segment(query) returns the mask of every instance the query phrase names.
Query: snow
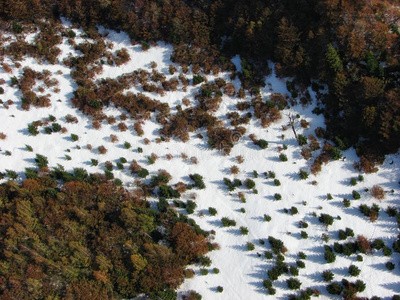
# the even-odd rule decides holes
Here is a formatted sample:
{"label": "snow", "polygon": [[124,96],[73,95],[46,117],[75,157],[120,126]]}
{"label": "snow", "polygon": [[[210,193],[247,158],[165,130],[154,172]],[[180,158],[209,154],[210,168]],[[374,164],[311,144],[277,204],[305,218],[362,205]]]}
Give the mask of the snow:
{"label": "snow", "polygon": [[[365,180],[354,187],[350,185],[350,178],[359,176],[352,166],[358,160],[353,148],[342,153],[347,159],[328,163],[317,177],[312,175],[306,180],[300,180],[297,173],[303,168],[307,170],[311,163],[302,159],[299,146],[290,128],[283,132],[282,125],[287,125],[289,114],[298,115],[310,122],[310,129],[298,128],[298,132],[308,136],[317,127],[324,127],[324,117],[311,114],[315,104],[303,107],[299,105],[284,110],[282,120],[266,129],[262,128],[259,121],[252,120],[246,127],[248,132],[233,149],[229,157],[208,148],[206,138],[199,140],[193,133],[188,143],[172,140],[167,143],[155,143],[160,125],[153,120],[147,121],[143,127],[146,137],[152,141],[148,146],[143,143],[143,137],[138,137],[133,130],[133,121],[127,119],[128,131],[120,133],[116,126],[103,123],[100,130],[92,129],[91,120],[72,106],[70,100],[76,85],[71,78],[69,69],[60,62],[69,55],[78,55],[65,39],[59,47],[62,51],[57,65],[41,64],[31,58],[26,58],[19,69],[14,68],[10,75],[0,68],[0,78],[5,80],[5,94],[0,97],[4,102],[10,99],[16,103],[7,109],[0,105],[0,131],[8,135],[4,141],[0,140],[1,172],[7,169],[16,171],[22,179],[25,167],[33,167],[36,153],[48,156],[50,166],[63,165],[68,171],[75,167],[84,167],[90,172],[103,172],[105,161],[118,162],[120,157],[125,157],[129,162],[134,159],[153,174],[163,168],[173,175],[172,183],[183,181],[189,184],[188,174],[197,173],[205,177],[206,189],[189,191],[184,197],[193,192],[197,193],[197,210],[192,216],[204,230],[216,230],[215,241],[221,246],[220,250],[208,253],[213,262],[208,276],[200,275],[198,266],[190,266],[197,271],[195,278],[185,280],[179,291],[196,290],[206,299],[261,299],[268,296],[261,282],[267,278],[267,270],[273,266],[275,259],[267,261],[264,257],[264,251],[270,250],[267,238],[271,236],[281,239],[288,249],[285,261],[294,266],[299,250],[307,253],[306,268],[300,270],[299,278],[302,283],[302,289],[309,287],[320,290],[323,299],[329,298],[320,274],[325,270],[334,271],[336,281],[346,278],[352,281],[357,280],[348,276],[347,267],[353,263],[362,269],[359,279],[366,282],[367,288],[360,296],[370,297],[376,295],[389,300],[393,294],[400,294],[400,281],[399,254],[395,253],[390,257],[385,257],[379,252],[364,256],[364,262],[356,262],[355,255],[348,257],[339,254],[335,263],[329,264],[324,261],[322,234],[328,234],[330,238],[329,246],[337,240],[338,229],[353,228],[356,236],[363,235],[369,239],[382,238],[388,246],[392,245],[398,230],[394,218],[390,218],[382,211],[389,206],[399,205],[399,179],[400,155],[389,155],[377,174],[364,175]],[[142,51],[138,45],[131,45],[127,34],[100,28],[101,33],[108,33],[107,40],[114,44],[113,52],[119,49],[127,48],[131,58],[130,62],[119,67],[104,65],[103,72],[98,78],[113,78],[140,68],[151,71],[150,62],[156,62],[158,71],[163,72],[167,79],[178,76],[167,73],[173,46],[161,42],[147,51]],[[51,94],[52,107],[47,108],[31,108],[29,112],[21,110],[21,92],[16,88],[10,86],[10,77],[15,76],[19,77],[26,66],[38,71],[50,70],[53,78],[58,80],[59,94],[52,89],[44,91]],[[31,122],[47,118],[49,114],[55,116],[60,124],[68,130],[67,134],[55,133],[48,135],[41,130],[39,136],[28,136],[27,126]],[[173,111],[185,96],[192,101],[198,87],[189,86],[186,91],[167,92],[165,96],[144,92],[147,96],[168,103]],[[223,184],[223,177],[244,179],[251,177],[256,183],[258,194],[241,188],[230,194]],[[273,71],[261,92],[265,99],[272,93],[289,94],[284,80],[278,79]],[[359,213],[358,205],[378,203],[381,207],[380,218],[374,224]],[[380,202],[372,198],[364,189],[376,184],[381,185],[387,192],[386,199]],[[282,276],[274,285],[278,293],[270,299],[283,299],[292,293],[287,289],[285,281],[290,276]],[[224,95],[221,107],[214,115],[223,118],[226,113],[235,109],[236,99]],[[340,216],[328,230],[319,223],[313,212]],[[114,170],[114,174],[129,188],[134,180],[126,163],[124,171]],[[260,150],[246,137],[251,133],[270,142],[267,150]],[[342,198],[352,199],[352,189],[360,192],[362,200],[351,200],[351,208],[344,208]],[[275,172],[282,185],[277,187],[262,174],[270,170]],[[221,217],[228,217],[237,221],[237,226],[228,228],[221,227]],[[277,147],[285,145],[289,148],[283,152],[289,157],[287,162],[280,162]],[[110,107],[105,110],[106,115],[118,117],[123,111]],[[197,157],[199,161],[197,165],[180,157],[181,153]],[[148,165],[146,157],[153,153],[160,157],[154,165]],[[299,214],[292,216],[283,212],[283,208],[298,207]],[[65,123],[67,113],[75,116],[80,120],[78,124]],[[388,261],[396,262],[396,270],[389,272],[383,265]],[[241,169],[239,175],[230,175],[229,167],[236,165]],[[247,202],[242,204],[236,195],[239,190],[245,194]],[[109,151],[104,155],[99,154],[96,149],[103,144]],[[297,224],[301,219],[309,224],[308,229],[300,229]],[[240,234],[239,226],[249,227],[249,234],[245,236]],[[215,216],[209,216],[208,207],[215,207],[219,213]],[[247,251],[246,242],[253,242],[257,248],[253,251]],[[310,237],[306,240],[300,239],[300,230],[306,231]],[[110,140],[110,134],[117,135],[120,142],[113,144]],[[240,57],[236,56],[233,61],[240,72]],[[245,158],[241,165],[234,160],[239,154]],[[271,222],[263,222],[264,213],[273,217]],[[275,201],[273,197],[276,192],[282,195],[282,201]],[[79,141],[73,142],[70,136],[71,132],[79,136]],[[91,166],[91,158],[99,159],[99,166]],[[126,141],[133,145],[131,149],[125,149],[122,144]],[[164,158],[167,152],[175,155],[171,161]],[[140,87],[131,87],[130,92],[143,92]],[[33,152],[26,151],[25,144],[33,146]],[[221,294],[216,291],[217,285],[225,288]],[[212,274],[214,266],[220,270],[220,274]],[[240,83],[237,78],[233,83],[238,90]],[[253,169],[259,173],[259,178],[253,178]],[[333,200],[327,200],[326,193],[332,193]],[[136,152],[137,147],[143,147],[143,154]],[[224,79],[229,80],[229,74],[220,74]],[[87,143],[93,146],[92,152],[86,148]],[[77,43],[87,40],[77,36]],[[13,66],[9,57],[3,61]],[[210,75],[206,77],[210,81],[216,78]],[[71,161],[65,160],[65,155],[71,156]],[[10,151],[12,155],[6,156],[4,151]],[[65,19],[64,26],[71,26]],[[310,90],[311,95],[315,101],[315,94]],[[78,29],[73,29],[77,34],[82,32]],[[259,239],[266,241],[260,246]],[[317,185],[310,184],[316,179]],[[26,40],[33,40],[31,35]]]}

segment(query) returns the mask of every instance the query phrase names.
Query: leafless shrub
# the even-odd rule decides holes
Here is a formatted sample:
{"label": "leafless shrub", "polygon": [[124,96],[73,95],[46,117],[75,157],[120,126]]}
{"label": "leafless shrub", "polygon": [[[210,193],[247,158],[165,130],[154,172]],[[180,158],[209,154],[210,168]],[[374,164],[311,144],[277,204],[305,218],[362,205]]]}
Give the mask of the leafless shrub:
{"label": "leafless shrub", "polygon": [[381,186],[378,185],[374,185],[371,189],[371,194],[375,199],[382,200],[385,198],[385,194],[386,194],[384,190]]}

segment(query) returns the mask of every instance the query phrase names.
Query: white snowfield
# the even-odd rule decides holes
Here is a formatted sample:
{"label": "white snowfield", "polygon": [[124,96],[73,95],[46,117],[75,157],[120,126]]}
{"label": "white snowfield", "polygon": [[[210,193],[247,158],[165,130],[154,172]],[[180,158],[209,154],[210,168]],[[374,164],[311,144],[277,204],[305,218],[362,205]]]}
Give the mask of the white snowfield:
{"label": "white snowfield", "polygon": [[[288,250],[284,261],[295,266],[298,252],[303,251],[307,256],[304,269],[300,268],[298,279],[302,282],[301,289],[311,288],[320,290],[320,299],[339,299],[328,294],[320,273],[330,269],[335,275],[334,282],[345,278],[353,282],[361,278],[368,287],[358,296],[365,297],[378,296],[385,300],[400,292],[400,255],[395,252],[389,257],[383,256],[382,251],[373,251],[371,255],[363,255],[363,262],[358,262],[355,255],[347,257],[338,253],[335,263],[325,263],[323,246],[338,242],[338,231],[347,227],[354,230],[355,237],[362,235],[371,240],[380,237],[390,249],[399,232],[395,219],[388,216],[384,211],[388,206],[399,206],[400,159],[398,154],[390,155],[377,173],[364,175],[364,181],[354,186],[350,186],[350,179],[360,174],[352,167],[357,158],[353,148],[342,153],[346,159],[332,162],[322,167],[322,172],[316,176],[311,175],[305,180],[300,180],[298,173],[302,168],[308,172],[312,160],[305,161],[300,154],[301,149],[290,128],[282,132],[282,125],[288,125],[288,116],[298,114],[310,123],[309,129],[303,129],[297,123],[297,131],[307,136],[317,127],[324,127],[323,117],[312,114],[316,102],[314,92],[310,89],[314,104],[304,107],[299,105],[283,110],[283,119],[265,129],[253,118],[246,127],[247,133],[235,146],[228,157],[208,147],[205,129],[191,134],[191,139],[186,143],[174,140],[157,144],[159,126],[154,117],[143,125],[145,136],[139,137],[133,129],[133,121],[127,118],[128,131],[122,132],[118,131],[119,116],[123,111],[110,107],[104,110],[107,116],[116,116],[117,123],[111,126],[104,121],[100,130],[95,130],[90,119],[72,106],[70,100],[76,85],[71,78],[69,68],[62,64],[62,60],[70,55],[79,55],[64,39],[58,64],[39,63],[34,59],[26,57],[16,69],[10,57],[3,57],[4,62],[13,66],[12,73],[7,73],[0,67],[0,78],[6,81],[2,86],[6,92],[0,98],[4,102],[10,99],[15,103],[7,109],[0,104],[0,131],[7,135],[6,140],[0,140],[0,171],[15,170],[23,180],[25,167],[35,167],[34,158],[36,154],[46,155],[52,168],[60,164],[67,170],[77,167],[86,168],[90,172],[104,172],[105,161],[118,162],[121,156],[127,159],[124,170],[113,169],[114,176],[122,181],[127,188],[133,188],[134,177],[128,170],[129,162],[135,159],[153,175],[160,169],[166,169],[173,177],[172,184],[182,181],[190,184],[189,174],[198,173],[204,177],[207,189],[187,191],[182,197],[188,200],[192,193],[197,193],[197,209],[191,217],[205,230],[215,230],[214,242],[218,243],[222,249],[207,254],[212,260],[209,275],[200,275],[200,266],[189,266],[196,271],[196,277],[186,280],[179,290],[180,294],[190,290],[196,290],[206,299],[284,299],[297,292],[287,289],[286,281],[290,276],[285,274],[273,283],[277,295],[269,296],[263,285],[263,280],[268,278],[267,271],[273,267],[277,259],[266,260],[263,252],[271,250],[267,238],[271,236],[282,240]],[[114,47],[111,51],[126,48],[130,55],[130,61],[120,67],[104,65],[103,72],[97,78],[113,78],[140,68],[151,71],[150,62],[157,62],[157,70],[165,74],[167,79],[178,76],[181,68],[175,65],[178,70],[173,76],[168,71],[173,46],[162,43],[143,52],[140,46],[131,44],[126,34],[100,28],[100,32],[108,32],[107,40],[113,43]],[[58,82],[59,92],[46,88],[43,94],[36,89],[44,84],[38,81],[34,91],[39,95],[50,94],[51,108],[32,108],[28,111],[21,110],[21,92],[10,85],[12,76],[20,77],[25,66],[37,71],[49,70]],[[168,92],[163,96],[153,93],[143,93],[149,97],[168,103],[173,114],[184,97],[190,98],[191,105],[195,105],[194,96],[200,87],[190,85],[185,93],[180,85],[177,92]],[[50,115],[56,117],[58,122],[69,131],[65,134],[59,133],[45,134],[42,126],[38,136],[28,135],[27,127],[29,123],[46,118]],[[229,193],[223,182],[223,177],[242,179],[251,178],[256,182],[257,195],[243,186]],[[264,100],[272,93],[289,94],[284,80],[278,79],[273,72],[266,80],[272,87],[272,92],[267,83],[261,92]],[[227,112],[236,111],[237,98],[224,95],[220,109],[214,114],[228,125],[229,121],[225,116]],[[359,212],[359,204],[366,204],[370,206],[375,203],[381,207],[378,220],[373,223]],[[386,192],[386,198],[380,202],[364,190],[380,184]],[[322,212],[335,216],[334,224],[327,229],[317,219]],[[264,150],[254,145],[247,136],[253,132],[258,138],[268,141],[269,147]],[[287,145],[287,162],[280,162],[277,147]],[[274,171],[282,186],[275,186],[272,179],[267,179],[263,174],[268,171]],[[352,264],[362,269],[359,277],[350,277],[348,267]],[[227,217],[237,222],[236,227],[222,227],[221,217]],[[153,165],[148,165],[147,158],[152,152],[160,156]],[[78,118],[78,124],[66,123],[65,117],[68,113]],[[181,153],[198,158],[198,164],[192,164],[189,159],[181,159]],[[75,29],[77,44],[84,41],[81,30]],[[239,175],[232,175],[229,168],[236,164],[240,170]],[[283,211],[293,206],[298,209],[298,214],[292,215]],[[384,265],[389,261],[395,262],[395,269],[389,272]],[[215,216],[208,214],[208,207],[215,207],[219,213]],[[361,194],[361,200],[352,200],[353,189]],[[109,150],[103,155],[96,150],[101,144]],[[238,192],[244,192],[247,203],[242,203],[238,197]],[[248,227],[249,235],[241,235],[239,227]],[[120,141],[113,144],[110,140],[110,134],[115,134]],[[309,226],[304,229],[299,228],[298,221],[306,221]],[[351,207],[345,208],[343,204],[343,198],[350,199]],[[247,251],[246,242],[254,243],[254,251]],[[241,154],[245,161],[240,165],[234,158]],[[326,244],[321,238],[322,234],[327,234],[331,240]],[[274,200],[274,193],[282,194],[282,201]],[[308,232],[308,239],[301,239],[300,231]],[[92,167],[90,159],[97,159],[100,165]],[[133,93],[143,92],[139,86],[130,89]],[[237,56],[233,61],[239,69],[241,59]],[[232,82],[238,91],[241,82],[237,79]],[[79,135],[79,141],[72,141],[70,134]],[[124,149],[123,142],[129,142],[133,148]],[[264,221],[264,213],[272,217],[270,222]],[[152,141],[148,146],[142,141],[145,137]],[[229,74],[221,74],[217,76],[229,80]],[[32,146],[33,152],[26,151],[25,145]],[[171,160],[164,158],[169,153],[175,157]],[[219,268],[220,274],[214,274],[212,268]],[[259,178],[253,178],[253,171],[258,171]],[[223,287],[222,294],[217,291],[218,285]],[[197,133],[203,134],[203,140],[196,137]],[[143,153],[138,153],[137,147],[143,147]],[[94,150],[88,150],[86,144],[92,145]],[[327,199],[328,192],[333,196],[332,200]],[[193,74],[189,73],[185,76],[190,80]],[[209,82],[217,77],[207,76]],[[63,26],[71,26],[65,20]],[[71,160],[67,160],[65,155],[71,156]],[[157,198],[148,199],[155,203]],[[315,179],[316,185],[311,184]]]}

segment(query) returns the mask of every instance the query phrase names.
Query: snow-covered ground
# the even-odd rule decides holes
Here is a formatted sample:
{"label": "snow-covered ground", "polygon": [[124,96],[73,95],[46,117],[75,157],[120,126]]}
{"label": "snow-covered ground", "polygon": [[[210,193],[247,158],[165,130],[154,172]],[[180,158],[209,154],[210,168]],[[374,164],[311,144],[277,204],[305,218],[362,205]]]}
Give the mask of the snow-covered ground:
{"label": "snow-covered ground", "polygon": [[[310,175],[307,180],[300,180],[298,174],[300,169],[308,170],[310,163],[301,157],[300,148],[291,130],[282,131],[282,125],[287,125],[289,114],[298,114],[310,123],[310,128],[305,130],[298,126],[298,132],[308,136],[317,127],[324,127],[323,117],[312,114],[315,104],[304,107],[298,105],[283,111],[283,119],[266,129],[262,128],[259,121],[252,120],[246,127],[247,133],[233,149],[230,156],[224,156],[217,151],[208,148],[206,139],[198,139],[194,133],[186,144],[174,139],[167,143],[155,143],[160,125],[153,119],[144,123],[144,137],[137,136],[133,129],[133,120],[125,121],[129,128],[126,132],[120,132],[116,126],[103,123],[100,130],[93,129],[90,119],[72,106],[70,100],[76,87],[70,75],[70,69],[61,63],[56,65],[42,64],[31,58],[24,58],[19,69],[14,67],[11,74],[0,68],[0,78],[7,82],[2,86],[6,92],[0,96],[4,103],[10,99],[15,103],[7,108],[0,106],[0,131],[7,135],[6,140],[0,140],[0,171],[15,170],[22,179],[25,167],[35,167],[34,158],[37,153],[48,157],[50,166],[63,165],[68,171],[77,166],[85,168],[90,172],[103,172],[105,161],[118,162],[120,157],[125,157],[129,162],[134,159],[154,174],[160,169],[165,169],[173,176],[172,183],[182,181],[189,184],[188,174],[198,173],[204,177],[207,188],[196,192],[198,208],[192,216],[204,230],[216,230],[215,240],[222,249],[208,253],[213,262],[208,275],[200,275],[200,266],[193,266],[197,276],[184,282],[180,291],[196,290],[206,299],[261,299],[269,296],[262,284],[275,260],[266,260],[263,253],[270,249],[267,238],[271,236],[281,239],[288,249],[285,261],[291,265],[295,265],[298,251],[303,251],[307,256],[305,269],[301,269],[298,277],[302,283],[301,289],[309,287],[320,290],[323,300],[331,297],[327,292],[321,274],[324,270],[331,270],[338,282],[343,278],[355,281],[348,273],[348,268],[352,263],[361,269],[360,279],[366,282],[367,288],[360,296],[379,296],[383,299],[390,299],[393,294],[400,294],[400,256],[397,252],[388,257],[383,256],[382,251],[374,251],[372,255],[363,255],[364,261],[358,262],[354,255],[347,257],[338,254],[336,262],[329,264],[325,263],[322,234],[330,236],[329,246],[338,240],[338,230],[348,227],[354,230],[355,236],[362,235],[369,239],[382,238],[390,248],[398,233],[395,218],[391,218],[383,211],[389,206],[399,206],[400,155],[391,155],[375,174],[364,175],[365,180],[354,186],[350,186],[350,178],[359,176],[352,164],[357,161],[354,148],[342,153],[346,159],[328,163],[318,176]],[[168,75],[172,46],[161,43],[145,52],[138,45],[132,46],[127,35],[100,28],[101,32],[109,32],[107,39],[114,44],[113,52],[122,48],[127,48],[131,58],[130,62],[120,67],[105,66],[98,78],[113,78],[140,68],[151,71],[150,62],[157,62],[157,70],[170,78],[178,75]],[[20,77],[25,66],[38,71],[49,70],[58,82],[59,93],[46,89],[45,94],[49,93],[52,105],[48,108],[33,108],[27,111],[21,110],[21,94],[18,89],[10,86],[12,76]],[[29,136],[27,129],[29,123],[46,118],[50,115],[56,117],[58,122],[69,131],[65,134],[59,133],[45,134],[42,127],[39,136]],[[169,104],[173,113],[185,96],[194,103],[194,96],[199,87],[189,86],[185,93],[181,87],[175,92],[167,92],[164,97],[154,93],[143,93],[153,98]],[[257,195],[243,187],[230,194],[222,182],[224,177],[241,179],[252,178],[256,183]],[[284,81],[277,78],[274,73],[265,80],[272,85],[272,92],[267,85],[261,92],[264,99],[273,92],[289,94]],[[379,219],[373,223],[359,212],[358,205],[377,203],[381,208]],[[215,114],[226,122],[225,113],[236,110],[237,99],[224,95],[221,107]],[[290,276],[283,275],[273,284],[278,293],[271,299],[283,299],[293,293],[287,289],[285,280]],[[340,216],[328,230],[320,224],[313,212]],[[125,170],[114,170],[115,177],[121,179],[126,187],[131,187],[135,179],[124,164]],[[387,191],[385,200],[375,201],[365,189],[377,184]],[[80,55],[64,40],[60,47],[62,53],[59,57],[60,62],[69,55]],[[269,148],[262,150],[247,137],[250,133],[269,142]],[[345,208],[342,202],[344,198],[351,199],[352,190],[360,191],[361,200],[351,200],[350,208]],[[262,174],[273,170],[282,185],[276,186]],[[220,220],[223,216],[237,221],[236,227],[223,228]],[[277,147],[287,145],[287,162],[280,162]],[[123,111],[110,107],[105,110],[106,115],[118,117]],[[77,116],[79,123],[73,124],[64,122],[67,114]],[[181,153],[197,157],[199,164],[192,164],[189,159],[181,159]],[[148,165],[147,158],[153,152],[160,157],[153,165]],[[299,213],[293,216],[282,211],[297,206]],[[384,265],[390,260],[396,264],[395,270],[389,272]],[[236,164],[241,172],[237,175],[231,175],[229,168]],[[239,226],[246,226],[249,230],[249,235],[240,235]],[[103,156],[96,149],[102,144],[109,150]],[[297,223],[302,220],[309,224],[308,229],[300,229]],[[215,207],[219,213],[215,216],[208,214],[208,207]],[[237,192],[244,192],[247,201],[243,204],[238,197]],[[255,243],[255,250],[247,251],[246,242]],[[245,161],[239,165],[234,158],[241,154]],[[309,239],[301,239],[300,230],[308,232]],[[115,134],[120,142],[111,143],[110,134]],[[99,161],[99,166],[92,166],[90,161],[93,157]],[[274,193],[282,194],[282,201],[274,200]],[[71,133],[79,135],[79,140],[75,142],[70,137]],[[271,222],[264,222],[264,214],[271,215]],[[129,142],[133,147],[125,150],[123,142]],[[217,285],[225,288],[221,294],[216,291]],[[233,83],[238,91],[240,83],[237,78]],[[220,274],[212,274],[213,267],[220,269]],[[5,57],[4,62],[14,66],[10,58]],[[145,145],[142,138],[149,138],[152,143]],[[169,153],[175,156],[171,161],[164,157]],[[235,56],[234,62],[239,68],[240,58]],[[142,92],[139,87],[132,87],[132,92]],[[33,152],[26,151],[25,145],[32,146]],[[253,171],[258,171],[259,178],[253,178]],[[229,74],[220,74],[224,79],[229,80]],[[137,147],[143,147],[143,153],[137,153]],[[327,199],[328,192],[334,197],[331,201]],[[94,150],[88,150],[86,144],[92,145]],[[188,198],[193,191],[188,191],[184,197]],[[85,41],[78,36],[75,41]],[[6,151],[11,151],[11,156],[6,155]],[[71,156],[71,160],[67,160],[65,155]],[[207,76],[210,82],[214,76]],[[315,179],[316,185],[311,184]]]}

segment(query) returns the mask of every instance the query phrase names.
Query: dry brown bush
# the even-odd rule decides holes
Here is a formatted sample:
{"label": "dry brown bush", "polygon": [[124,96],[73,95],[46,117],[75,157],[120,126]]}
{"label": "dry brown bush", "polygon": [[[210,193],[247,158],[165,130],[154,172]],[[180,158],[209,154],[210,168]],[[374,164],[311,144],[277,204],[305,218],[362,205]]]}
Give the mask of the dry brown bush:
{"label": "dry brown bush", "polygon": [[61,133],[64,134],[68,132],[67,128],[65,127],[64,127],[61,129]]}
{"label": "dry brown bush", "polygon": [[188,158],[187,154],[183,153],[181,153],[181,158],[183,159],[187,159]]}
{"label": "dry brown bush", "polygon": [[192,164],[198,164],[198,160],[196,156],[195,158],[194,156],[190,158]]}
{"label": "dry brown bush", "polygon": [[97,130],[99,130],[101,127],[101,122],[97,121],[98,120],[93,120],[92,123],[93,128]]}
{"label": "dry brown bush", "polygon": [[91,144],[87,144],[86,148],[89,150],[92,150],[93,148]]}
{"label": "dry brown bush", "polygon": [[231,173],[235,175],[239,173],[240,171],[238,167],[234,165],[234,167],[233,165],[230,169]]}
{"label": "dry brown bush", "polygon": [[129,170],[133,173],[136,173],[142,169],[142,167],[138,164],[136,160],[132,160],[132,161],[129,168],[131,169]]}
{"label": "dry brown bush", "polygon": [[102,145],[98,147],[98,151],[100,154],[104,154],[107,153],[107,149]]}
{"label": "dry brown bush", "polygon": [[313,175],[317,175],[320,171],[321,173],[322,168],[322,164],[320,160],[317,157],[313,163],[310,168],[311,170],[311,172]]}
{"label": "dry brown bush", "polygon": [[135,123],[133,127],[134,127],[134,129],[138,135],[139,136],[143,136],[144,132],[142,126],[138,121],[137,123]]}
{"label": "dry brown bush", "polygon": [[113,134],[111,134],[110,137],[111,142],[114,143],[118,142],[119,140],[117,136]]}
{"label": "dry brown bush", "polygon": [[5,136],[7,135],[2,132],[0,132],[0,138],[1,140],[5,140],[7,136]]}
{"label": "dry brown bush", "polygon": [[235,92],[235,88],[233,84],[232,83],[228,83],[224,88],[224,93],[227,95],[232,97],[233,95],[234,97],[236,90]]}
{"label": "dry brown bush", "polygon": [[272,123],[270,119],[267,117],[262,117],[261,120],[261,126],[264,128],[268,128],[271,124]]}
{"label": "dry brown bush", "polygon": [[123,113],[123,115],[122,113],[119,117],[121,121],[123,121],[127,120],[127,115]]}
{"label": "dry brown bush", "polygon": [[120,122],[117,126],[118,128],[121,132],[125,132],[128,128],[128,127],[124,122]]}
{"label": "dry brown bush", "polygon": [[188,98],[184,98],[182,101],[183,105],[188,106],[190,105],[190,100]]}
{"label": "dry brown bush", "polygon": [[367,173],[376,173],[378,170],[375,160],[372,157],[368,156],[361,156],[360,159],[360,161],[356,163],[354,163],[354,168],[360,171]]}
{"label": "dry brown bush", "polygon": [[156,161],[159,157],[154,153],[150,153],[152,154],[150,155],[152,159]]}
{"label": "dry brown bush", "polygon": [[66,122],[69,123],[78,123],[78,121],[77,117],[73,116],[70,114],[69,114],[65,116]]}
{"label": "dry brown bush", "polygon": [[309,128],[310,125],[309,122],[308,123],[305,119],[301,119],[300,122],[301,127],[307,129],[305,128]]}
{"label": "dry brown bush", "polygon": [[112,125],[116,123],[116,118],[114,116],[111,116],[107,117],[107,120],[108,124]]}
{"label": "dry brown bush", "polygon": [[361,252],[366,253],[370,253],[371,251],[371,244],[366,237],[362,236],[363,235],[358,235],[357,238],[357,242],[358,246],[361,250]]}
{"label": "dry brown bush", "polygon": [[181,194],[185,192],[186,191],[186,187],[185,183],[181,182],[179,182],[175,184],[175,189]]}
{"label": "dry brown bush", "polygon": [[169,154],[166,154],[166,159],[168,160],[172,160],[173,159],[173,155]]}
{"label": "dry brown bush", "polygon": [[309,160],[312,156],[312,152],[310,148],[308,147],[303,147],[301,151],[301,153],[302,157],[306,160]]}
{"label": "dry brown bush", "polygon": [[384,199],[386,194],[384,190],[381,186],[377,185],[374,185],[371,189],[371,194],[375,199],[382,200]]}
{"label": "dry brown bush", "polygon": [[242,155],[240,155],[236,157],[237,162],[240,164],[244,162],[244,159]]}

